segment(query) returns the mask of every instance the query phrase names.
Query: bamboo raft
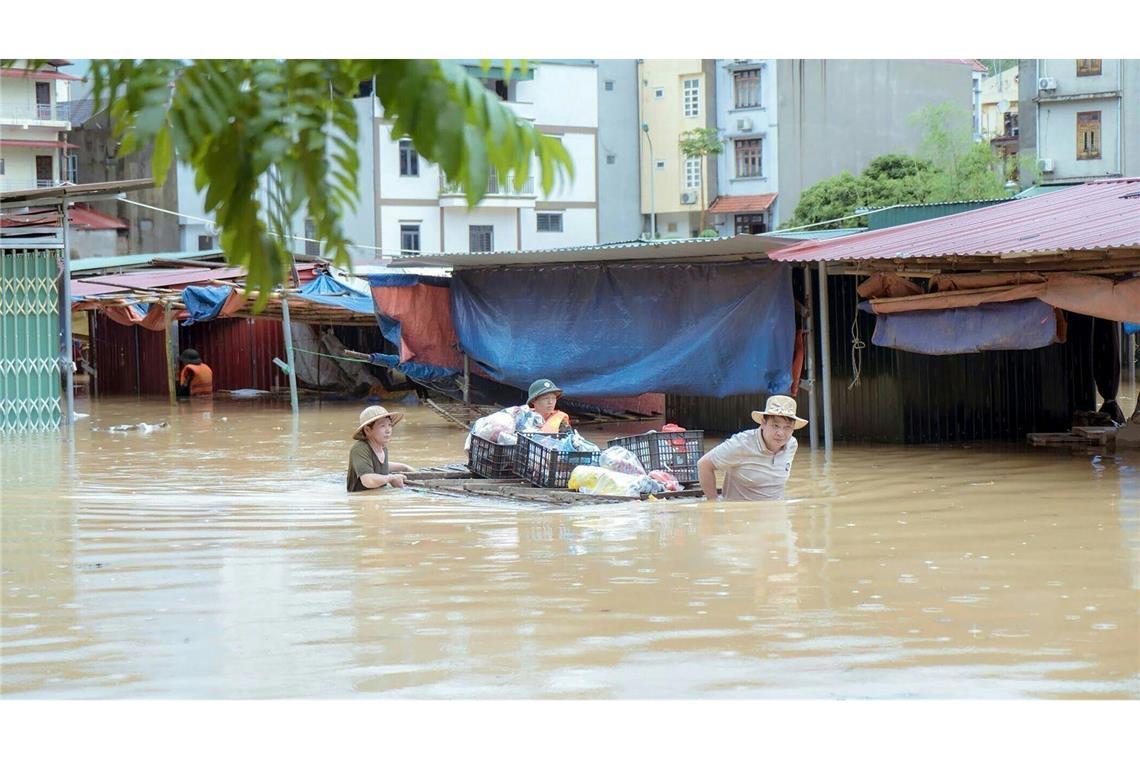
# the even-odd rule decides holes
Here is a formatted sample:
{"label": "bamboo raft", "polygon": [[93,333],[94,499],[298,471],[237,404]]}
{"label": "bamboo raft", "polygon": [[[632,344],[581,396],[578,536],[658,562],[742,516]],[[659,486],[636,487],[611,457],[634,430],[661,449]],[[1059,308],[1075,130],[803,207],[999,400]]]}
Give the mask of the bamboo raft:
{"label": "bamboo raft", "polygon": [[[650,500],[649,495],[643,494],[639,497],[584,494],[566,489],[545,488],[537,487],[520,478],[489,479],[476,476],[464,465],[456,464],[410,472],[405,475],[409,488],[446,496],[476,497],[553,507],[615,503]],[[653,500],[693,499],[702,497],[701,489],[688,489],[680,491],[653,494]]]}

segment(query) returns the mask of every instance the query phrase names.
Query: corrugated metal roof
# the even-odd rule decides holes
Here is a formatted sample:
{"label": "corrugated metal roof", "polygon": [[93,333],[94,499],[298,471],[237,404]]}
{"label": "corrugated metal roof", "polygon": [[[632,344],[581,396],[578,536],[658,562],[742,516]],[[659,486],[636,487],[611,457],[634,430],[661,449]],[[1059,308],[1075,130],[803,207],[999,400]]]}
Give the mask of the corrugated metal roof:
{"label": "corrugated metal roof", "polygon": [[125,274],[104,275],[86,278],[82,282],[110,285],[130,289],[140,289],[170,287],[203,283],[213,280],[231,280],[244,276],[245,270],[241,267],[211,268],[187,268],[157,270],[149,270]]}
{"label": "corrugated metal roof", "polygon": [[213,249],[206,251],[183,251],[163,253],[148,253],[103,257],[95,257],[73,260],[70,267],[73,273],[103,269],[114,269],[144,266],[149,266],[156,258],[161,259],[193,260],[214,258],[223,255],[222,249]]}
{"label": "corrugated metal roof", "polygon": [[991,256],[1065,251],[1140,248],[1140,178],[1096,181],[1035,197],[1016,200],[976,210],[871,232],[840,240],[804,243],[772,253],[771,258],[778,261],[805,262],[878,259],[940,258],[954,256]]}
{"label": "corrugated metal roof", "polygon": [[631,241],[584,246],[515,251],[456,253],[410,256],[393,260],[389,266],[395,268],[422,267],[481,268],[487,267],[590,262],[649,261],[729,258],[735,260],[743,258],[764,258],[771,251],[791,245],[794,241],[770,234],[758,235],[740,235],[716,238],[687,238],[646,241]]}

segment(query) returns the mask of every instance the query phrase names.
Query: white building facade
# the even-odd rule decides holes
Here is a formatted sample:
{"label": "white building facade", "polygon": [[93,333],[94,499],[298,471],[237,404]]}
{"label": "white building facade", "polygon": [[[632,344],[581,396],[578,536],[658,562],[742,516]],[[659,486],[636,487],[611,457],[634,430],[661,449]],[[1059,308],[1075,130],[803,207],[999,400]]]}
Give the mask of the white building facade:
{"label": "white building facade", "polygon": [[1019,137],[1023,154],[1034,158],[1034,172],[1022,173],[1022,184],[1028,184],[1034,176],[1042,184],[1065,184],[1116,176],[1133,176],[1140,171],[1140,129],[1137,115],[1140,111],[1140,61],[1132,59],[1030,59],[1020,61],[1019,88],[1020,92]]}
{"label": "white building facade", "polygon": [[[362,250],[355,259],[361,263],[402,253],[500,251],[595,244],[599,237],[598,182],[598,69],[592,61],[561,62],[531,61],[526,78],[505,81],[497,68],[484,72],[474,65],[469,70],[487,84],[519,118],[532,123],[543,133],[559,139],[573,160],[575,176],[546,196],[541,190],[536,161],[521,189],[514,188],[514,178],[491,176],[485,197],[475,208],[469,208],[460,188],[449,182],[439,168],[418,155],[409,139],[393,139],[391,125],[385,120],[374,97],[370,99],[375,110],[372,128],[361,132],[361,157],[371,154],[374,214],[358,213],[349,230],[351,236],[371,220],[378,250],[370,256]],[[362,171],[362,188],[367,187]]]}
{"label": "white building facade", "polygon": [[74,173],[74,147],[67,142],[67,134],[71,129],[66,99],[59,97],[59,86],[65,87],[76,78],[59,71],[60,67],[69,65],[70,61],[54,59],[34,70],[28,69],[25,61],[18,61],[14,67],[0,71],[0,191],[54,186],[68,180]]}
{"label": "white building facade", "polygon": [[776,61],[772,59],[718,59],[716,63],[716,126],[724,140],[724,149],[717,159],[717,197],[710,209],[713,228],[723,235],[764,232],[773,229],[778,180],[778,135],[776,75]]}

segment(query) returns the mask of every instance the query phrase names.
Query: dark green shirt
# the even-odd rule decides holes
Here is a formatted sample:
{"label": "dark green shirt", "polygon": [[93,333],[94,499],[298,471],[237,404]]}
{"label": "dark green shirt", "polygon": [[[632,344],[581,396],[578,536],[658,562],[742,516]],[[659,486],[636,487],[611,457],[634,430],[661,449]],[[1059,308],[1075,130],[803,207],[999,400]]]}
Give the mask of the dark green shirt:
{"label": "dark green shirt", "polygon": [[372,474],[389,475],[389,457],[387,448],[384,448],[384,460],[381,464],[368,441],[356,441],[350,451],[347,475],[347,492],[353,492],[373,490],[363,485],[360,478],[365,474]]}

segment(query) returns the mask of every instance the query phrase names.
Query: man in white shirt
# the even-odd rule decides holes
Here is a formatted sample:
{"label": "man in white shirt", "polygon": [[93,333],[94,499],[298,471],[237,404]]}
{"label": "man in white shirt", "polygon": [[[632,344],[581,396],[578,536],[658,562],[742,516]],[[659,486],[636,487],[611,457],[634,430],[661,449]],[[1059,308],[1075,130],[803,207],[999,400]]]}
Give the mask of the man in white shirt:
{"label": "man in white shirt", "polygon": [[796,416],[796,402],[792,397],[775,395],[767,399],[764,411],[752,411],[752,418],[760,427],[738,433],[712,449],[698,461],[699,486],[709,500],[716,500],[716,470],[723,470],[725,474],[722,492],[725,500],[745,501],[783,498],[785,486],[798,445],[793,432],[807,425],[808,421]]}

